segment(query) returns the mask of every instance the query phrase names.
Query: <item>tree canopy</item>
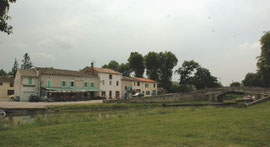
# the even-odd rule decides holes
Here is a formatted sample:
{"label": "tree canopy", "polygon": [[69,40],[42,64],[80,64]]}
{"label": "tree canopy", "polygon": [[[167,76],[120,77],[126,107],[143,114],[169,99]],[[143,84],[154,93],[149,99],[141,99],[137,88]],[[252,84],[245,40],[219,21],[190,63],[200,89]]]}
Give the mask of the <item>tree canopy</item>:
{"label": "tree canopy", "polygon": [[0,77],[8,77],[8,73],[6,72],[2,69],[0,71]]}
{"label": "tree canopy", "polygon": [[25,53],[24,55],[24,59],[22,61],[21,68],[24,69],[29,69],[33,67],[33,65],[31,61],[30,57],[28,53]]}
{"label": "tree canopy", "polygon": [[15,77],[17,71],[19,67],[19,65],[17,59],[15,58],[14,64],[10,72],[8,73],[13,77]]}
{"label": "tree canopy", "polygon": [[164,51],[166,52],[161,52],[159,53],[161,66],[160,67],[159,73],[160,85],[168,91],[170,91],[172,84],[171,80],[173,72],[173,68],[177,65],[178,60],[176,56],[171,52],[169,51],[170,52]]}
{"label": "tree canopy", "polygon": [[117,61],[113,60],[109,62],[110,63],[106,65],[106,64],[101,67],[103,68],[109,68],[114,70],[117,71],[119,70],[119,63]]}
{"label": "tree canopy", "polygon": [[159,81],[159,70],[161,66],[161,63],[159,54],[155,52],[150,52],[146,55],[145,56],[145,61],[146,73],[149,78],[156,81]]}
{"label": "tree canopy", "polygon": [[12,33],[12,29],[13,27],[6,22],[10,19],[12,18],[9,16],[8,16],[7,12],[8,13],[10,7],[10,3],[14,3],[17,1],[15,0],[1,0],[0,3],[0,31],[1,31],[8,34]]}
{"label": "tree canopy", "polygon": [[262,36],[260,40],[261,46],[261,54],[258,58],[257,67],[259,72],[258,73],[263,86],[266,87],[270,87],[270,32],[268,31]]}
{"label": "tree canopy", "polygon": [[123,63],[121,64],[120,64],[119,68],[119,72],[120,72],[124,75],[122,76],[126,76],[129,77],[132,71],[130,68],[129,63]]}
{"label": "tree canopy", "polygon": [[130,66],[131,69],[135,72],[135,76],[138,77],[143,77],[144,72],[145,68],[144,62],[144,58],[140,53],[136,52],[131,52],[129,59],[128,57],[128,62]]}
{"label": "tree canopy", "polygon": [[240,87],[241,85],[241,83],[237,82],[232,82],[230,85],[230,87]]}
{"label": "tree canopy", "polygon": [[190,61],[184,61],[181,67],[177,70],[176,69],[176,74],[177,72],[180,76],[180,84],[183,85],[191,84],[192,80],[192,73],[195,72],[196,69],[200,67],[200,65],[196,62],[192,60]]}
{"label": "tree canopy", "polygon": [[192,84],[198,89],[211,88],[216,87],[220,87],[221,85],[218,81],[216,77],[212,76],[209,70],[205,68],[199,67],[201,68],[198,68],[193,78],[192,79]]}
{"label": "tree canopy", "polygon": [[260,80],[260,74],[256,73],[250,73],[246,74],[245,78],[242,82],[244,86],[253,87],[257,87],[262,86],[262,84]]}

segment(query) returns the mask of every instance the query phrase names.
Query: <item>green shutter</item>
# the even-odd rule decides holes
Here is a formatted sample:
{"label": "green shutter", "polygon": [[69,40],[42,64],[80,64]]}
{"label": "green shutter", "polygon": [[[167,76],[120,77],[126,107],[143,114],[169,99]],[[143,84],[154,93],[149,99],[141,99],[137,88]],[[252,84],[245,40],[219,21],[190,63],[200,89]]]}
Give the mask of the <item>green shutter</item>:
{"label": "green shutter", "polygon": [[94,83],[92,81],[91,83],[91,88],[93,88],[94,87]]}
{"label": "green shutter", "polygon": [[31,85],[32,83],[32,78],[28,78],[28,84]]}
{"label": "green shutter", "polygon": [[51,82],[52,81],[48,80],[48,87],[51,87]]}

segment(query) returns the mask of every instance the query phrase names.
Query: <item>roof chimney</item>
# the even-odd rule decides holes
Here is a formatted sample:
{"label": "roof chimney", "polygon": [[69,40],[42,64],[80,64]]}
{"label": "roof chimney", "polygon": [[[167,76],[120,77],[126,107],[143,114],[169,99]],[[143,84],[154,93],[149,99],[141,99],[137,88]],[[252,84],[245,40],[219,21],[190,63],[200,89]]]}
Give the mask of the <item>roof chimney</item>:
{"label": "roof chimney", "polygon": [[91,62],[90,73],[90,74],[94,75],[94,64],[95,63]]}
{"label": "roof chimney", "polygon": [[91,67],[94,67],[94,63],[92,61],[91,63]]}

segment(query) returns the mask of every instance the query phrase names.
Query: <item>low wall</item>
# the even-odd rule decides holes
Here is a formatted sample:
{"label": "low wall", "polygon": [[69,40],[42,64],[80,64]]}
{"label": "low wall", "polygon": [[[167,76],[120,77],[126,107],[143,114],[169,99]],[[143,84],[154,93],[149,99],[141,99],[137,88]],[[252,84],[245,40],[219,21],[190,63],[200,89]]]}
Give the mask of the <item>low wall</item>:
{"label": "low wall", "polygon": [[103,100],[103,103],[147,103],[170,102],[176,102],[193,101],[208,101],[208,97],[207,96],[203,96],[200,94],[188,94],[176,93],[174,94],[167,94],[155,96],[149,97],[140,97],[124,99],[112,100]]}

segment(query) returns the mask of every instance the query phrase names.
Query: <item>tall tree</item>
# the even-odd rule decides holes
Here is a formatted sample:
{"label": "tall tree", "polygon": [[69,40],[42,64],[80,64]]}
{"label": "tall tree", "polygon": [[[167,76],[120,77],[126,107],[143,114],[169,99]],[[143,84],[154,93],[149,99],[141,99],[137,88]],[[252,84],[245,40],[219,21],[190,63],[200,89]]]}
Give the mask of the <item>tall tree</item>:
{"label": "tall tree", "polygon": [[145,54],[145,59],[146,73],[148,77],[149,78],[156,81],[159,81],[159,77],[160,63],[161,63],[160,60],[159,54],[155,52],[149,52],[146,56]]}
{"label": "tall tree", "polygon": [[12,33],[12,29],[13,27],[9,25],[6,21],[7,21],[12,18],[6,14],[8,13],[10,7],[10,3],[14,3],[17,1],[15,0],[0,0],[0,31],[1,31],[8,34]]}
{"label": "tall tree", "polygon": [[131,52],[130,56],[128,60],[129,64],[131,68],[135,73],[135,76],[138,77],[143,77],[144,72],[145,68],[144,61],[144,57],[140,54],[137,52]]}
{"label": "tall tree", "polygon": [[11,71],[8,73],[13,77],[15,77],[17,71],[19,67],[19,65],[17,59],[15,58],[14,64]]}
{"label": "tall tree", "polygon": [[129,77],[132,71],[130,68],[130,67],[128,63],[124,64],[126,63],[121,63],[123,64],[120,64],[119,68],[119,72],[123,74],[123,76],[128,76]]}
{"label": "tall tree", "polygon": [[260,40],[261,46],[261,54],[258,58],[257,66],[259,69],[258,75],[259,74],[260,74],[262,83],[264,87],[270,87],[270,32],[268,31],[262,36]]}
{"label": "tall tree", "polygon": [[159,74],[160,72],[160,80],[159,82],[163,88],[165,88],[169,92],[172,85],[171,78],[173,73],[173,69],[177,64],[178,60],[175,55],[172,52],[168,51],[170,52],[165,51],[167,52],[161,52],[159,53],[161,66],[160,67]]}
{"label": "tall tree", "polygon": [[33,67],[33,65],[30,59],[30,55],[29,57],[28,53],[25,53],[24,55],[24,59],[22,61],[21,68],[24,69],[29,69]]}
{"label": "tall tree", "polygon": [[102,68],[109,68],[114,70],[117,71],[119,70],[119,63],[117,61],[113,60],[111,61],[110,61],[108,65],[103,65]]}
{"label": "tall tree", "polygon": [[187,84],[191,84],[192,79],[192,75],[195,71],[196,69],[200,67],[200,65],[196,62],[192,60],[190,61],[184,61],[182,65],[182,67],[180,67],[177,71],[176,69],[176,74],[177,72],[180,76],[180,84],[186,86]]}
{"label": "tall tree", "polygon": [[242,82],[244,86],[253,87],[258,87],[262,86],[261,79],[260,75],[262,74],[256,73],[249,73],[247,74],[246,74],[245,78]]}
{"label": "tall tree", "polygon": [[192,79],[192,84],[198,89],[211,88],[216,87],[220,87],[221,85],[218,81],[216,77],[212,76],[209,70],[205,68],[199,67],[201,68],[198,68],[193,78]]}
{"label": "tall tree", "polygon": [[0,71],[0,77],[8,77],[8,73],[6,72],[2,69]]}

